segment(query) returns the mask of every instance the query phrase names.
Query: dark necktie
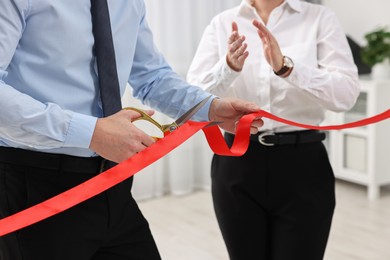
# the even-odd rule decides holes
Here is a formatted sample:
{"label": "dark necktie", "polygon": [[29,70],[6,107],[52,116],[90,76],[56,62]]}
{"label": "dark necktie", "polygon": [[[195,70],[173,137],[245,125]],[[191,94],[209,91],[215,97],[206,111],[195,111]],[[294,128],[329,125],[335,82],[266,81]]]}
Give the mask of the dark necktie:
{"label": "dark necktie", "polygon": [[[115,54],[113,43],[109,13],[107,2],[107,0],[91,0],[91,10],[93,34],[95,39],[94,50],[97,61],[98,74],[101,97],[103,110],[103,114],[105,117],[114,114],[122,109],[117,71],[116,67]],[[114,162],[108,161],[104,162],[102,170],[106,170],[116,165]]]}
{"label": "dark necktie", "polygon": [[116,66],[115,55],[112,36],[110,20],[107,0],[91,0],[91,13],[92,17],[93,33],[95,41],[94,50],[96,55],[100,90],[103,109],[103,113],[104,117],[114,114],[122,109],[118,78]]}

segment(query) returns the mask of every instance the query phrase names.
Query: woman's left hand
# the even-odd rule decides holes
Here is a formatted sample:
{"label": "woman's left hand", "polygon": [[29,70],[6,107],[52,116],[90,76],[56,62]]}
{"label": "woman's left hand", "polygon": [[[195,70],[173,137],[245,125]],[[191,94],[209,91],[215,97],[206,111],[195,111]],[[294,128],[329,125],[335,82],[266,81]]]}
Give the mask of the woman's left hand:
{"label": "woman's left hand", "polygon": [[230,68],[238,72],[241,71],[244,65],[245,61],[249,54],[247,50],[247,44],[243,42],[245,41],[245,36],[239,34],[238,30],[238,26],[236,22],[232,22],[232,33],[229,38],[228,41],[228,49],[227,53],[226,58],[227,63]]}

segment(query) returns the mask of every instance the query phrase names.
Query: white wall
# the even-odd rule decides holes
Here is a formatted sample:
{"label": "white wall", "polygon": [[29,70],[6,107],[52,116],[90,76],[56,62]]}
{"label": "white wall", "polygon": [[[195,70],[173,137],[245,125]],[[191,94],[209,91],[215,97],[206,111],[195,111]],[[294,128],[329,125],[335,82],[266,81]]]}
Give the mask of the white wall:
{"label": "white wall", "polygon": [[373,0],[369,1],[365,0],[322,0],[323,4],[335,11],[346,33],[352,37],[357,42],[361,45],[365,44],[364,34],[374,30],[380,26],[386,26],[390,29],[390,0]]}

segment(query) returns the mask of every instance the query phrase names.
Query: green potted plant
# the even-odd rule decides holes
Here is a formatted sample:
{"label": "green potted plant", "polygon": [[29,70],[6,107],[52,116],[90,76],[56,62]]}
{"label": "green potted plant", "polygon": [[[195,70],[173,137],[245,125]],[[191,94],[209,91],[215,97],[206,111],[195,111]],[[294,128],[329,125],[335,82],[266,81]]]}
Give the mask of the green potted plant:
{"label": "green potted plant", "polygon": [[365,38],[368,44],[362,48],[361,53],[361,57],[363,62],[368,65],[372,67],[372,76],[375,78],[390,78],[390,32],[387,28],[383,27],[371,32],[365,34]]}

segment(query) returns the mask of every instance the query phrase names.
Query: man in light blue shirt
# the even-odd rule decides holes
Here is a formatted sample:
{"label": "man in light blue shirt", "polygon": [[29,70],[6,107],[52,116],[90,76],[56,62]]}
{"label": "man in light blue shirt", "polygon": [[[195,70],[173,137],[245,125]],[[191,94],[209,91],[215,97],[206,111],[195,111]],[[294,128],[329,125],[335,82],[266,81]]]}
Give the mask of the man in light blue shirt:
{"label": "man in light blue shirt", "polygon": [[[137,112],[124,110],[103,119],[95,58],[93,51],[94,42],[89,0],[58,1],[40,0],[0,0],[0,177],[0,218],[5,217],[60,193],[99,173],[99,165],[103,158],[119,163],[154,143],[152,138],[130,123],[140,116]],[[77,260],[96,259],[160,259],[147,223],[129,193],[132,184],[130,179],[106,192],[61,214],[15,233],[0,238],[0,260],[58,259]],[[122,95],[128,82],[132,86],[134,95],[148,105],[174,118],[181,114],[209,95],[201,89],[189,85],[174,73],[153,44],[152,34],[145,19],[145,8],[143,0],[109,0],[109,6],[120,88]],[[259,110],[255,104],[235,99],[218,99],[214,98],[195,116],[196,120],[213,120],[224,121],[223,128],[233,133],[235,122],[244,114]],[[253,132],[263,123],[260,119],[254,124]]]}

